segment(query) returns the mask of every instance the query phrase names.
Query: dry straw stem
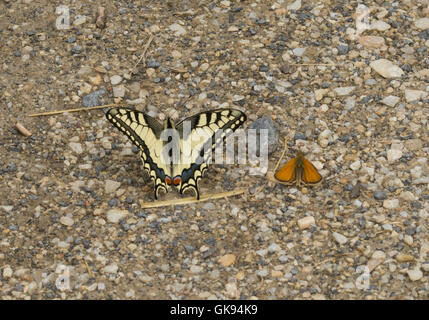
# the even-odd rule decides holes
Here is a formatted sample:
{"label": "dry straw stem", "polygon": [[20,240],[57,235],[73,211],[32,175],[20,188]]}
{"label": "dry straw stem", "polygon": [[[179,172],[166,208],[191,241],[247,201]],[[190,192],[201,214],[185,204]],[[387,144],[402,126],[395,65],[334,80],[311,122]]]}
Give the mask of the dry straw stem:
{"label": "dry straw stem", "polygon": [[75,112],[91,110],[97,109],[110,108],[118,107],[124,105],[122,104],[107,104],[109,105],[104,105],[91,107],[77,108],[73,109],[69,109],[53,111],[46,112],[33,114],[30,114],[29,117],[43,116],[47,116],[65,113],[68,112],[68,113]]}
{"label": "dry straw stem", "polygon": [[181,199],[168,200],[164,201],[151,202],[147,203],[140,201],[141,208],[153,208],[167,206],[181,205],[201,202],[210,200],[217,199],[239,195],[245,193],[248,189],[236,189],[234,190],[220,193],[210,194],[200,196],[200,200],[198,200],[194,197],[190,197]]}
{"label": "dry straw stem", "polygon": [[[285,137],[284,140],[284,149],[281,156],[277,162],[273,171],[267,171],[266,176],[266,180],[274,182],[278,183],[282,183],[275,179],[274,177],[274,173],[272,172],[276,172],[277,169],[287,150],[287,137]],[[266,182],[256,191],[254,195],[258,194],[265,186],[267,182],[268,181],[264,181]]]}
{"label": "dry straw stem", "polygon": [[133,73],[138,64],[143,60],[145,63],[146,57],[146,53],[150,45],[154,38],[153,34],[152,36],[151,34],[150,37],[144,48],[142,53],[139,59],[136,64],[135,64],[131,70],[131,73]]}

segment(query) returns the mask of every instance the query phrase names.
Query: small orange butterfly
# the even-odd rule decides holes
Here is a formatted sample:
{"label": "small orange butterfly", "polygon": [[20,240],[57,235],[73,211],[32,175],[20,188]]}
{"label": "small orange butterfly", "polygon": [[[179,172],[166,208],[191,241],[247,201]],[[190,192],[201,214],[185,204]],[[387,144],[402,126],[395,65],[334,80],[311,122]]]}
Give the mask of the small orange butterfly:
{"label": "small orange butterfly", "polygon": [[302,185],[315,185],[322,181],[322,177],[317,170],[310,161],[304,158],[304,152],[298,151],[297,157],[290,160],[279,170],[274,175],[276,179],[285,184],[292,184],[296,182],[298,186]]}

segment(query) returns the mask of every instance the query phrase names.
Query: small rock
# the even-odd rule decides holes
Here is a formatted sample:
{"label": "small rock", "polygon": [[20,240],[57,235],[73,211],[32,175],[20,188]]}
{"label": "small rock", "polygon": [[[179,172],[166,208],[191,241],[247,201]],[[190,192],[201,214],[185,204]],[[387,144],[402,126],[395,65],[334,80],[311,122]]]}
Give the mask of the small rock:
{"label": "small rock", "polygon": [[122,85],[117,86],[113,87],[113,95],[114,97],[123,98],[125,95],[126,90],[124,86]]}
{"label": "small rock", "polygon": [[355,88],[356,87],[353,86],[349,87],[338,87],[333,89],[337,95],[342,96],[350,94]]}
{"label": "small rock", "polygon": [[411,102],[415,101],[420,100],[426,97],[427,93],[425,91],[417,90],[406,89],[405,92],[405,98],[407,102]]}
{"label": "small rock", "polygon": [[74,220],[71,218],[67,216],[64,216],[60,218],[60,223],[67,226],[72,226],[74,224]]}
{"label": "small rock", "polygon": [[262,277],[266,277],[268,274],[268,272],[266,268],[262,269],[257,271],[257,275],[261,276]]}
{"label": "small rock", "polygon": [[73,151],[74,152],[78,154],[79,154],[83,153],[83,149],[81,143],[74,142],[70,142],[69,145],[70,147]]}
{"label": "small rock", "polygon": [[267,248],[269,253],[270,251],[271,253],[276,252],[281,250],[281,248],[278,244],[274,243],[273,243]]}
{"label": "small rock", "polygon": [[328,89],[316,89],[314,92],[315,99],[316,101],[320,101],[329,91]]}
{"label": "small rock", "polygon": [[192,265],[190,268],[191,273],[194,274],[198,274],[202,272],[204,270],[202,266]]}
{"label": "small rock", "polygon": [[104,267],[103,270],[105,273],[114,274],[116,274],[118,270],[118,268],[117,264],[113,263],[115,264],[111,264]]}
{"label": "small rock", "polygon": [[286,6],[287,10],[295,10],[295,11],[300,9],[301,7],[301,0],[297,0],[292,3],[291,3]]}
{"label": "small rock", "polygon": [[422,30],[429,29],[429,18],[425,17],[426,18],[421,18],[415,21],[414,23],[415,27]]}
{"label": "small rock", "polygon": [[378,20],[371,24],[370,29],[381,31],[385,31],[389,29],[390,29],[390,25],[387,23],[383,21]]}
{"label": "small rock", "polygon": [[410,235],[405,235],[404,237],[404,241],[407,245],[411,246],[413,243],[413,237]]}
{"label": "small rock", "polygon": [[315,224],[315,220],[313,216],[308,216],[298,220],[298,226],[301,230],[304,229],[308,228],[312,225]]}
{"label": "small rock", "polygon": [[269,116],[257,119],[248,126],[248,129],[256,130],[256,141],[251,141],[253,136],[248,136],[249,138],[248,144],[249,148],[248,153],[259,156],[260,154],[259,149],[260,151],[260,134],[261,130],[268,130],[268,155],[275,151],[278,145],[278,141],[279,137],[278,129],[276,125]]}
{"label": "small rock", "polygon": [[217,261],[224,267],[227,267],[233,264],[234,264],[235,260],[236,260],[236,256],[233,254],[227,254],[223,256]]}
{"label": "small rock", "polygon": [[169,28],[172,31],[174,31],[176,36],[180,36],[186,34],[186,29],[180,25],[176,23],[173,24],[169,26]]}
{"label": "small rock", "polygon": [[422,279],[423,275],[422,271],[419,269],[414,269],[412,270],[408,270],[407,273],[409,277],[412,281],[417,281],[421,279]]}
{"label": "small rock", "polygon": [[73,23],[76,27],[77,26],[84,24],[86,21],[86,16],[78,15],[80,16],[77,16]]}
{"label": "small rock", "polygon": [[351,168],[354,172],[355,171],[359,169],[360,169],[361,165],[361,161],[359,160],[357,160],[351,164],[350,165],[350,170]]}
{"label": "small rock", "polygon": [[382,100],[380,101],[384,104],[388,106],[393,107],[400,101],[400,98],[396,96],[389,95]]}
{"label": "small rock", "polygon": [[398,208],[399,204],[399,200],[397,199],[394,199],[390,200],[384,200],[383,205],[384,208],[389,209],[393,209]]}
{"label": "small rock", "polygon": [[100,105],[99,99],[105,94],[106,94],[106,89],[102,88],[102,89],[96,91],[83,97],[82,102],[84,107],[92,107]]}
{"label": "small rock", "polygon": [[5,279],[10,278],[13,274],[13,270],[8,266],[6,266],[3,270],[3,278]]}
{"label": "small rock", "polygon": [[384,38],[377,36],[361,36],[358,41],[363,47],[370,48],[381,48],[383,45],[384,47],[385,42]]}
{"label": "small rock", "polygon": [[225,287],[226,295],[230,298],[237,298],[239,296],[239,292],[236,283],[227,283]]}
{"label": "small rock", "polygon": [[410,262],[414,260],[414,257],[408,254],[400,253],[398,253],[395,257],[395,258],[397,261],[402,263],[403,262]]}
{"label": "small rock", "polygon": [[302,56],[305,52],[307,48],[296,48],[292,50],[293,54],[296,56]]}
{"label": "small rock", "polygon": [[377,200],[385,200],[387,197],[387,195],[385,191],[376,190],[374,193],[374,198]]}
{"label": "small rock", "polygon": [[401,77],[404,73],[402,69],[395,65],[390,61],[386,59],[380,59],[370,62],[370,67],[379,74],[385,78],[394,78]]}
{"label": "small rock", "polygon": [[111,209],[107,212],[106,217],[107,215],[107,220],[112,223],[117,223],[122,219],[128,215],[128,211],[124,210],[115,209]]}
{"label": "small rock", "polygon": [[388,162],[392,163],[398,160],[402,157],[403,154],[401,150],[399,149],[391,149],[387,151],[387,158]]}
{"label": "small rock", "polygon": [[340,244],[342,245],[343,244],[347,243],[348,239],[343,235],[336,232],[333,232],[333,236],[336,241]]}
{"label": "small rock", "polygon": [[112,193],[114,192],[120,187],[121,183],[116,181],[110,180],[106,180],[105,183],[105,192],[108,193]]}
{"label": "small rock", "polygon": [[122,77],[118,75],[114,75],[110,77],[110,81],[112,85],[117,85],[122,81]]}

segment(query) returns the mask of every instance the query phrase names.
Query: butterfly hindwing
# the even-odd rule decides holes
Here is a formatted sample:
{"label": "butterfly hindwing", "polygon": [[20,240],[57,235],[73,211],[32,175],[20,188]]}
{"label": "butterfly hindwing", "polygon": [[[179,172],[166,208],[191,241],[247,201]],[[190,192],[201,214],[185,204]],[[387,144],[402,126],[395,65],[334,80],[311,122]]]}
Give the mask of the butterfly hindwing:
{"label": "butterfly hindwing", "polygon": [[171,177],[171,166],[161,153],[163,144],[160,138],[163,127],[157,120],[143,113],[133,109],[127,108],[114,108],[109,110],[106,114],[107,119],[116,127],[126,135],[140,150],[144,168],[148,173],[155,184],[155,198],[158,198],[159,192],[162,188],[166,193],[169,187],[165,182],[166,175]]}
{"label": "butterfly hindwing", "polygon": [[182,193],[189,189],[193,190],[199,200],[198,182],[202,177],[208,167],[207,163],[216,145],[220,143],[246,121],[246,115],[241,111],[234,109],[219,109],[217,110],[203,112],[192,116],[178,123],[175,127],[181,135],[181,149],[182,155],[181,162],[173,165],[173,176],[180,176],[181,180],[178,192]]}

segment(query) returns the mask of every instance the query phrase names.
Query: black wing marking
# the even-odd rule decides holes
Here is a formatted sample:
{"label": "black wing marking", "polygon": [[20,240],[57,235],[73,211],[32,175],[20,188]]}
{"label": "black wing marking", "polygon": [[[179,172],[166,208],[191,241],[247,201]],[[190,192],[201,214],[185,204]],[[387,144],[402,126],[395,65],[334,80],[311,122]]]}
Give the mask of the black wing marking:
{"label": "black wing marking", "polygon": [[[178,123],[176,127],[182,139],[181,142],[182,161],[178,164],[173,164],[172,177],[177,176],[181,176],[181,182],[178,190],[182,194],[188,189],[194,190],[198,200],[199,198],[198,181],[201,179],[208,166],[207,161],[210,157],[217,144],[224,140],[228,136],[243,124],[246,120],[246,115],[241,111],[234,109],[219,109],[196,114]],[[184,129],[190,123],[191,131]],[[197,140],[197,146],[193,143]],[[219,131],[222,134],[215,134]],[[206,149],[211,152],[205,152]]]}
{"label": "black wing marking", "polygon": [[127,136],[140,150],[144,168],[148,173],[155,184],[155,199],[157,199],[161,189],[167,192],[169,188],[165,181],[165,176],[171,176],[171,166],[166,159],[163,159],[162,152],[163,141],[159,140],[163,127],[157,120],[136,110],[129,108],[112,108],[106,113],[106,117],[110,122]]}

